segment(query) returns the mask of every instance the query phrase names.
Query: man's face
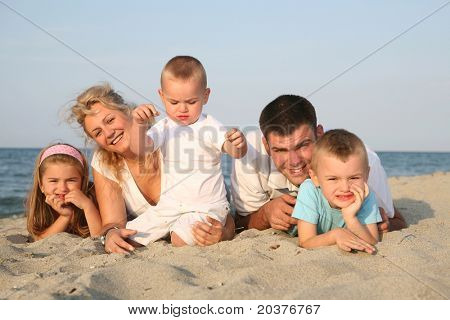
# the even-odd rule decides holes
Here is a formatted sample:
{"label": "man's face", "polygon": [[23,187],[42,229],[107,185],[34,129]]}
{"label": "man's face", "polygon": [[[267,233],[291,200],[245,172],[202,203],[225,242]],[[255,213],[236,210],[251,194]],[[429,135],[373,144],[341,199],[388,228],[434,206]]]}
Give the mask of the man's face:
{"label": "man's face", "polygon": [[272,158],[274,163],[278,170],[280,172],[293,184],[298,186],[307,178],[309,177],[309,171],[312,154],[316,140],[316,134],[320,136],[323,134],[323,128],[319,125],[316,129],[316,133],[311,126],[305,124],[297,128],[292,134],[285,136],[278,135],[274,133],[269,133],[268,139],[262,138],[267,151]]}

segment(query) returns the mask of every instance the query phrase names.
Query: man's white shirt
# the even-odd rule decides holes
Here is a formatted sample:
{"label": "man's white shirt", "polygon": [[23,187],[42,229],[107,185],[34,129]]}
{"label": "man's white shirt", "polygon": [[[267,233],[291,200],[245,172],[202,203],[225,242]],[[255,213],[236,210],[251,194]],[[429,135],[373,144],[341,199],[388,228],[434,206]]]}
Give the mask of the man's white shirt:
{"label": "man's white shirt", "polygon": [[[238,214],[246,216],[260,209],[263,205],[271,200],[284,194],[289,194],[296,197],[298,190],[298,186],[293,185],[283,174],[279,172],[265,148],[262,141],[263,133],[259,130],[250,132],[246,134],[248,149],[246,156],[240,159],[233,159],[233,166],[231,178],[231,192],[234,205]],[[384,209],[387,214],[391,219],[394,215],[394,210],[392,198],[387,181],[387,177],[378,155],[366,146],[369,162],[370,169],[368,183],[369,187],[375,194],[378,206]]]}

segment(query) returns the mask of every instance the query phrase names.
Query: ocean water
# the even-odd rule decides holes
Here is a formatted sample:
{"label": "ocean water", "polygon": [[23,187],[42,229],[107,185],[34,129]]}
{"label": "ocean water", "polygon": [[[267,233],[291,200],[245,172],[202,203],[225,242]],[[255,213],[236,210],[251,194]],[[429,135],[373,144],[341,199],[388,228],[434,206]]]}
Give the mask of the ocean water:
{"label": "ocean water", "polygon": [[[14,149],[0,148],[0,217],[23,213],[25,199],[32,182],[33,169],[35,160],[40,150],[38,149]],[[450,153],[433,153],[411,152],[377,152],[388,176],[411,176],[429,174],[440,171],[446,172],[450,172]],[[229,156],[224,156],[222,164],[226,183],[229,187],[230,182],[231,164]],[[90,150],[85,151],[89,158],[91,154]]]}

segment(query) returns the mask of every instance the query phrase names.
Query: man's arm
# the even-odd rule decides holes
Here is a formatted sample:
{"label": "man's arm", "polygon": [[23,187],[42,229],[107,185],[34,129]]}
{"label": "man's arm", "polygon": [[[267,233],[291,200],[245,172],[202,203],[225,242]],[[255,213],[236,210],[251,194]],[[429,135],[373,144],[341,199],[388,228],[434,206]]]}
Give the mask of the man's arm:
{"label": "man's arm", "polygon": [[400,212],[395,206],[394,209],[394,216],[390,219],[382,207],[379,207],[382,220],[379,224],[378,222],[378,231],[381,233],[387,233],[385,232],[400,230],[407,227],[407,225],[406,221],[403,216]]}
{"label": "man's arm", "polygon": [[253,229],[263,230],[267,229],[271,226],[270,225],[266,219],[263,212],[263,207],[260,208],[260,209],[248,215],[244,216],[243,216],[238,213],[237,213],[236,217],[236,221],[235,221],[237,230],[238,229],[248,229],[255,228]]}
{"label": "man's arm", "polygon": [[241,227],[248,229],[252,228],[260,230],[264,230],[270,228],[287,231],[292,225],[297,223],[297,220],[291,217],[296,200],[295,197],[286,194],[267,202],[256,211],[246,216],[237,215],[236,224],[238,228]]}
{"label": "man's arm", "polygon": [[394,217],[389,219],[389,231],[394,231],[402,229],[407,227],[407,224],[405,219],[398,209],[395,206],[394,209]]}

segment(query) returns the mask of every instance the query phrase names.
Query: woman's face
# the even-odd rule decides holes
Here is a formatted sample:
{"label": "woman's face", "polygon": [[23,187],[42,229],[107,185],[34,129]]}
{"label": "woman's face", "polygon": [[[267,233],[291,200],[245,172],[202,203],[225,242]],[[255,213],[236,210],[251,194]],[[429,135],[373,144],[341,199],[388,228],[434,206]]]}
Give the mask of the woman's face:
{"label": "woman's face", "polygon": [[120,111],[107,108],[98,102],[92,105],[91,109],[94,113],[85,117],[85,130],[95,141],[99,146],[108,151],[124,155],[129,151],[131,139],[131,130],[132,120],[127,115]]}

